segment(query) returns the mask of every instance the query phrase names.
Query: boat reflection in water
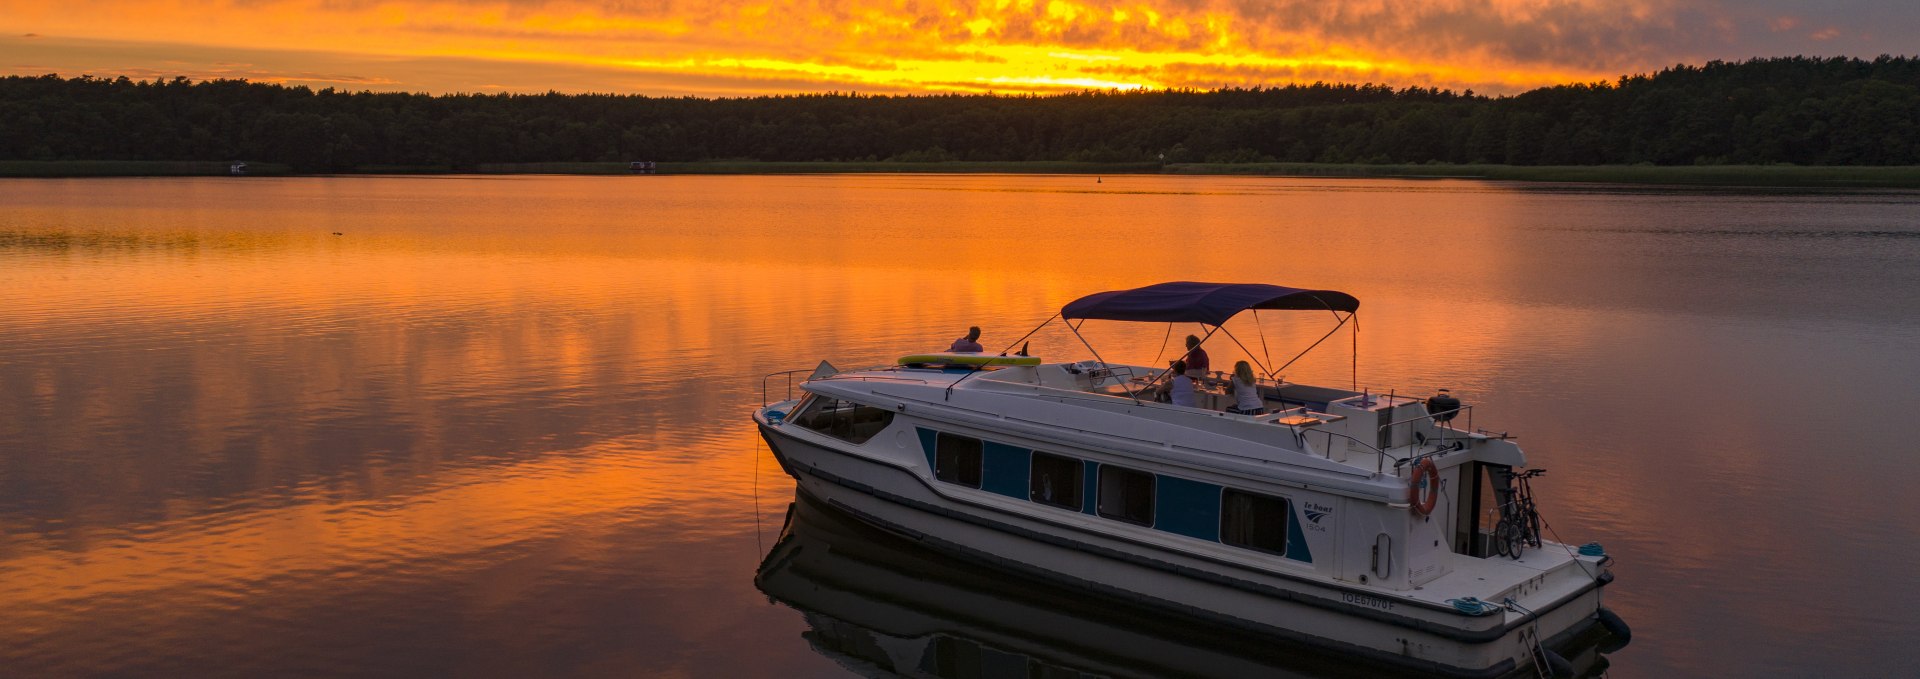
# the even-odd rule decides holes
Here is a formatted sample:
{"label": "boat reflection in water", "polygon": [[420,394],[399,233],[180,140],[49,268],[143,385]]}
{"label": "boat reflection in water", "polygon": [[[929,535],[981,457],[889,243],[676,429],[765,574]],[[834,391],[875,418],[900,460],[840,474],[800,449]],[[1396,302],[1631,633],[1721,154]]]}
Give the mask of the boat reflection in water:
{"label": "boat reflection in water", "polygon": [[[960,561],[864,523],[799,490],[788,510],[784,532],[759,566],[755,584],[771,598],[801,611],[812,629],[802,634],[815,650],[857,674],[872,677],[1159,677],[1366,677],[1397,676],[1392,669],[1314,649],[1287,640],[1261,636],[1053,587],[1047,582]],[[1597,626],[1563,648],[1579,677],[1597,677],[1609,666],[1601,652],[1612,639]]]}

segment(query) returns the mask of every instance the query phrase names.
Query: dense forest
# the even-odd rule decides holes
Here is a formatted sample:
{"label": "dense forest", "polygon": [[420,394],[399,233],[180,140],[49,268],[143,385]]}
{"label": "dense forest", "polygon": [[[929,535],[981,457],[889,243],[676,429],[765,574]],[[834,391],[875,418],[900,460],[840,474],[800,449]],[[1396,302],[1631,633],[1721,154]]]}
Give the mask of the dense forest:
{"label": "dense forest", "polygon": [[1920,165],[1920,59],[1894,56],[1871,59],[1791,57],[1679,66],[1609,82],[1553,86],[1501,98],[1436,89],[1322,83],[1246,89],[1083,92],[1049,96],[832,94],[712,99],[586,94],[435,95],[324,90],[231,80],[137,80],[53,76],[0,78],[0,160],[246,160],[284,163],[306,172],[388,166],[466,167],[495,162],[754,159],[767,161],[898,160],[1161,162],[1499,163],[1516,165],[1693,164]]}

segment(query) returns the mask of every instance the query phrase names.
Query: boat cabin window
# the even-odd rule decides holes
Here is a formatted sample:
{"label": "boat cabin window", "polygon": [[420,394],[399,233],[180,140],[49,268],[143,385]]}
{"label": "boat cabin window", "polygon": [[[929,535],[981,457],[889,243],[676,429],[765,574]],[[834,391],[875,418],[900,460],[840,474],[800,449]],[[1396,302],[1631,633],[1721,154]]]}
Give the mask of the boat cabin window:
{"label": "boat cabin window", "polygon": [[790,421],[808,429],[856,444],[862,444],[871,439],[891,423],[894,411],[852,402],[815,396]]}
{"label": "boat cabin window", "polygon": [[1098,512],[1100,516],[1149,526],[1154,523],[1154,476],[1149,473],[1107,465],[1100,465],[1099,472]]}
{"label": "boat cabin window", "polygon": [[936,438],[935,475],[938,480],[974,488],[981,487],[982,471],[982,442],[978,439],[941,432]]}
{"label": "boat cabin window", "polygon": [[1221,526],[1220,530],[1221,542],[1229,545],[1282,555],[1286,554],[1288,524],[1292,516],[1290,500],[1231,489],[1225,489],[1222,496]]}
{"label": "boat cabin window", "polygon": [[1082,461],[1075,459],[1053,455],[1036,451],[1032,454],[1030,480],[1031,490],[1030,497],[1031,501],[1077,511],[1082,508]]}

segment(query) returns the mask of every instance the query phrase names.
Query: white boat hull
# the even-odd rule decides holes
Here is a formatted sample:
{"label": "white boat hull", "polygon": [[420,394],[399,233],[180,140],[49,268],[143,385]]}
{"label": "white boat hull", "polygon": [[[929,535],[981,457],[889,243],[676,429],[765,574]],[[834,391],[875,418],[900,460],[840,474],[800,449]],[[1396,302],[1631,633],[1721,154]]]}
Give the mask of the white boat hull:
{"label": "white boat hull", "polygon": [[1168,550],[1153,550],[1093,533],[1075,531],[1028,516],[956,501],[934,491],[918,473],[889,462],[804,440],[761,422],[761,429],[784,469],[798,480],[801,490],[863,521],[960,558],[1056,582],[1081,593],[1152,607],[1184,618],[1287,639],[1397,667],[1460,676],[1501,676],[1532,665],[1537,635],[1549,649],[1563,645],[1595,623],[1604,577],[1549,604],[1535,607],[1536,617],[1505,614],[1477,617],[1336,583],[1233,566]]}

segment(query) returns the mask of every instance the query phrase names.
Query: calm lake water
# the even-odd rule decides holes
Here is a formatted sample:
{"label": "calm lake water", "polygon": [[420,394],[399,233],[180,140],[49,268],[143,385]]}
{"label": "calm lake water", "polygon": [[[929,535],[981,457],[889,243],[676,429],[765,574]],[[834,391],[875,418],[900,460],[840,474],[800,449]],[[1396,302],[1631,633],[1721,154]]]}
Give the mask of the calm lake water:
{"label": "calm lake water", "polygon": [[[840,676],[860,666],[826,634],[864,611],[803,611],[769,600],[753,579],[795,496],[748,421],[767,373],[829,361],[853,367],[939,347],[977,323],[997,350],[1080,294],[1170,280],[1250,281],[1350,291],[1361,299],[1358,386],[1419,394],[1447,386],[1476,406],[1476,426],[1512,431],[1545,476],[1535,487],[1548,522],[1567,542],[1601,541],[1619,560],[1607,603],[1635,628],[1633,644],[1610,656],[1610,676],[1916,676],[1920,623],[1920,446],[1912,429],[1920,403],[1920,194],[1544,187],[1486,182],[1043,176],[23,179],[0,182],[0,674],[12,676]],[[1326,330],[1325,318],[1268,314],[1228,325],[1255,352],[1289,357]],[[1153,361],[1168,328],[1090,323],[1088,336],[1109,360]],[[1343,334],[1286,371],[1292,381],[1348,384],[1355,356]],[[1036,355],[1086,358],[1075,339],[1048,331],[1032,340]],[[1024,650],[1090,672],[1083,650]],[[1218,365],[1242,353],[1229,343],[1212,350]]]}

